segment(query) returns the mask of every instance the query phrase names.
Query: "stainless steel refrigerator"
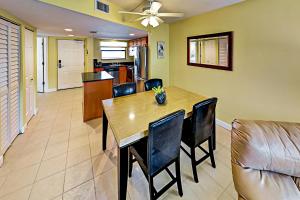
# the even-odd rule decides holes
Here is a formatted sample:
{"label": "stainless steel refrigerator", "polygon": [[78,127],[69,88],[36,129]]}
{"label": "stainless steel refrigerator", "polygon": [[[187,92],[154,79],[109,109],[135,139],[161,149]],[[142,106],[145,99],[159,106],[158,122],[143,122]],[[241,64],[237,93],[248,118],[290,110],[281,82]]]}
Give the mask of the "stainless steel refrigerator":
{"label": "stainless steel refrigerator", "polygon": [[134,77],[135,81],[142,80],[148,80],[148,47],[140,46],[136,47],[134,47]]}

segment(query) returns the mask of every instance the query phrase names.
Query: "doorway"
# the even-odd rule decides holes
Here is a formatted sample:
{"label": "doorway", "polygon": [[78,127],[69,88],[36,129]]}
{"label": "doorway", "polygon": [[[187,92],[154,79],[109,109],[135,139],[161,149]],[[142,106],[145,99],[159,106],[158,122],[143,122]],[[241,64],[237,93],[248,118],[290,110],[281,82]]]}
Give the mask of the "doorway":
{"label": "doorway", "polygon": [[58,89],[65,89],[78,87],[82,87],[82,82],[81,73],[84,72],[84,41],[80,40],[58,40]]}
{"label": "doorway", "polygon": [[48,56],[47,46],[48,48],[47,43],[48,45],[47,37],[37,37],[37,92],[42,93],[47,92],[48,90],[48,80],[47,76],[48,76],[47,70],[48,68],[48,64],[47,59],[48,61],[47,54]]}
{"label": "doorway", "polygon": [[34,97],[35,93],[34,82],[34,35],[32,31],[27,29],[25,31],[25,52],[26,80],[26,120],[27,122],[33,117],[34,113],[35,98]]}

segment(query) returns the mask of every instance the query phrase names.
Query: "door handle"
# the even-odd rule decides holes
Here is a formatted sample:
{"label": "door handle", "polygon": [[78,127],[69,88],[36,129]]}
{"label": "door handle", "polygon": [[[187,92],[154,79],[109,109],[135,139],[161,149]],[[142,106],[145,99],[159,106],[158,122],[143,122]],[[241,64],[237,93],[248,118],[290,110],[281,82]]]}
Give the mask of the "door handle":
{"label": "door handle", "polygon": [[35,79],[32,78],[29,80],[33,81]]}
{"label": "door handle", "polygon": [[62,62],[60,59],[58,62],[58,68],[62,68],[63,67]]}

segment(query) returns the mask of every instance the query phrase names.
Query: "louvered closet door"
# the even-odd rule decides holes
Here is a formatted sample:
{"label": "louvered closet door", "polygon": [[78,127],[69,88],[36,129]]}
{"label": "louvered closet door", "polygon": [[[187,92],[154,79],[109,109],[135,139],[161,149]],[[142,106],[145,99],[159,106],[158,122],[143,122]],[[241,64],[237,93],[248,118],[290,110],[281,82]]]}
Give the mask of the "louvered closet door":
{"label": "louvered closet door", "polygon": [[20,33],[19,26],[17,26],[13,24],[11,24],[10,29],[10,39],[9,52],[10,56],[9,65],[10,70],[9,81],[9,99],[10,119],[11,143],[19,133],[19,88],[20,60]]}
{"label": "louvered closet door", "polygon": [[19,27],[8,22],[4,20],[0,19],[0,136],[0,140],[1,154],[0,155],[4,153],[19,132],[19,68],[20,52],[19,54],[20,44],[19,46],[20,38]]}
{"label": "louvered closet door", "polygon": [[1,152],[5,151],[5,149],[9,146],[10,142],[9,128],[8,121],[8,72],[9,74],[8,67],[8,43],[9,23],[5,21],[0,19],[0,73],[0,111],[0,125],[1,139],[0,137],[1,145]]}

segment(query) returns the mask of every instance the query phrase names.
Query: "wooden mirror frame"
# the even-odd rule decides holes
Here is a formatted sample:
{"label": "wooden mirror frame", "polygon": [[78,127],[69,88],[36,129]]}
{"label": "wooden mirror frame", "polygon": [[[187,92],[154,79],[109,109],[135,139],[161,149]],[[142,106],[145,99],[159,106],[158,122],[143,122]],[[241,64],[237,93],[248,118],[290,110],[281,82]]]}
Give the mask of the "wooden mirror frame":
{"label": "wooden mirror frame", "polygon": [[[192,66],[208,68],[217,69],[221,70],[232,71],[233,69],[233,65],[232,67],[233,61],[233,32],[221,32],[223,33],[218,33],[202,35],[194,36],[187,37],[187,65]],[[190,62],[190,40],[195,39],[207,38],[214,37],[221,37],[223,36],[227,36],[228,38],[228,66],[212,65],[209,64],[193,63]]]}

